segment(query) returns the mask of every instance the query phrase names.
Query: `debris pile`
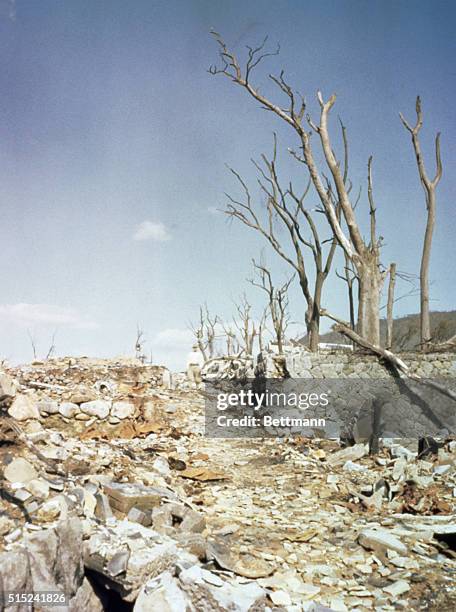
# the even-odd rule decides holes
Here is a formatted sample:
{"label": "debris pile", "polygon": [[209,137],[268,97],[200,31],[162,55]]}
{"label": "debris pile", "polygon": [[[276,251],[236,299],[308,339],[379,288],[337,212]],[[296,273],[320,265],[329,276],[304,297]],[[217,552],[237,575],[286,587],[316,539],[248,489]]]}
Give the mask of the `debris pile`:
{"label": "debris pile", "polygon": [[[197,390],[168,389],[157,372],[145,382],[142,366],[103,362],[92,366],[51,362],[0,373],[0,400],[3,413],[0,464],[2,491],[0,502],[0,591],[56,591],[68,593],[70,610],[119,609],[123,604],[131,604],[136,612],[172,610],[219,611],[416,610],[440,610],[456,608],[456,440],[417,442],[382,440],[378,454],[370,457],[365,443],[343,447],[336,440],[280,439],[212,439],[204,437],[204,398]],[[11,409],[19,399],[29,412],[27,418],[17,421]],[[134,407],[113,421],[113,409],[123,403]],[[60,408],[67,402],[77,406],[74,416],[63,415]],[[109,415],[83,406],[109,404]],[[26,609],[18,604],[12,611]]]}

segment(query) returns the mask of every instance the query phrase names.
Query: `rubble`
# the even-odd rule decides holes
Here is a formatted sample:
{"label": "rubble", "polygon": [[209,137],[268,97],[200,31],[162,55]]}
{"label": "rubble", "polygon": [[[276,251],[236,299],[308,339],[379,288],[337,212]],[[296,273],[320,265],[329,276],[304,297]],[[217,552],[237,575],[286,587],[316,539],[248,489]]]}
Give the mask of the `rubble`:
{"label": "rubble", "polygon": [[21,394],[16,396],[8,410],[8,414],[12,417],[18,421],[24,421],[30,419],[40,419],[40,413],[37,405],[34,401],[33,397],[27,396]]}
{"label": "rubble", "polygon": [[204,392],[188,388],[175,377],[172,385],[163,383],[165,369],[118,360],[55,360],[9,370],[0,379],[0,391],[7,409],[21,396],[37,410],[31,419],[18,421],[23,437],[11,434],[0,451],[3,494],[0,500],[0,590],[66,589],[70,596],[70,610],[100,610],[128,604],[137,612],[169,610],[245,611],[370,610],[417,609],[424,596],[431,609],[453,609],[456,596],[454,583],[456,520],[456,440],[439,440],[425,456],[420,456],[417,442],[383,439],[377,456],[368,456],[368,446],[362,442],[343,448],[338,440],[295,439],[213,439],[204,437]]}

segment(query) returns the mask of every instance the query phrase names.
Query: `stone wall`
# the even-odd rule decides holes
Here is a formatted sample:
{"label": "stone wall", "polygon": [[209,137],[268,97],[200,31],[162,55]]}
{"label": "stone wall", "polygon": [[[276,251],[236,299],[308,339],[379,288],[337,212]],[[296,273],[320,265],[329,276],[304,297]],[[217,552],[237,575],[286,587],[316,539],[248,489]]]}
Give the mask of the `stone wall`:
{"label": "stone wall", "polygon": [[144,396],[158,392],[169,387],[169,370],[163,366],[145,365],[134,359],[125,358],[116,360],[79,358],[61,358],[8,369],[2,374],[3,378],[0,382],[0,386],[11,379],[11,387],[8,411],[9,415],[20,421],[35,420],[59,414],[62,418],[86,421],[107,419],[113,425],[124,419],[137,416],[141,410]]}
{"label": "stone wall", "polygon": [[[385,437],[416,438],[427,436],[443,436],[456,434],[456,401],[433,387],[395,376],[376,356],[347,350],[323,351],[311,353],[302,347],[286,347],[284,357],[270,351],[259,356],[259,360],[270,388],[279,387],[283,391],[299,393],[329,393],[331,400],[328,408],[318,415],[333,423],[336,434],[361,439],[369,438],[372,433],[374,412],[380,425],[380,435]],[[456,394],[456,353],[437,354],[405,353],[399,355],[414,373],[425,379],[430,379]],[[272,380],[278,379],[277,385]]]}
{"label": "stone wall", "polygon": [[[285,347],[285,367],[292,378],[387,378],[391,375],[386,367],[382,365],[376,356],[354,352],[347,350],[323,351],[312,353],[302,347]],[[419,353],[404,353],[398,355],[410,368],[411,372],[425,378],[456,377],[456,353],[423,354]],[[266,377],[274,377],[280,369],[282,360],[272,352],[267,352],[262,355],[266,365]]]}

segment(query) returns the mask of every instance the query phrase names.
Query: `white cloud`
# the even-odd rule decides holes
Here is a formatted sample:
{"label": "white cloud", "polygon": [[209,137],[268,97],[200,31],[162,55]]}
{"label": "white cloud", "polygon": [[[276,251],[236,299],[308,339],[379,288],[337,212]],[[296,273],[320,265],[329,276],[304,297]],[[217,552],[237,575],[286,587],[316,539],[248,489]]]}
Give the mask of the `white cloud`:
{"label": "white cloud", "polygon": [[175,328],[168,328],[157,333],[154,339],[153,343],[156,347],[178,351],[182,349],[189,351],[194,341],[192,331],[190,330]]}
{"label": "white cloud", "polygon": [[207,210],[209,213],[214,215],[219,214],[222,212],[221,210],[213,206],[209,206],[207,209]]}
{"label": "white cloud", "polygon": [[76,309],[48,304],[40,304],[18,303],[16,304],[6,304],[0,305],[0,323],[25,327],[37,325],[62,326],[77,329],[93,329],[97,327],[96,323],[83,316]]}
{"label": "white cloud", "polygon": [[153,241],[162,242],[167,241],[171,239],[171,235],[166,227],[162,222],[157,222],[145,221],[138,225],[134,234],[132,238],[136,241],[153,240]]}

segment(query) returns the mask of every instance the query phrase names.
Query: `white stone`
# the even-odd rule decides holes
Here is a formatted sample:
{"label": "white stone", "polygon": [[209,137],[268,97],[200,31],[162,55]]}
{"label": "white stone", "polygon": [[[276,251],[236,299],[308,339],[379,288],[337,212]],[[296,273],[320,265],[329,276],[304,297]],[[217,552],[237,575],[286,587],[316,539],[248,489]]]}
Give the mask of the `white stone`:
{"label": "white stone", "polygon": [[4,477],[10,482],[15,482],[26,483],[37,477],[38,475],[34,467],[28,461],[21,457],[19,457],[14,459],[5,467],[4,472]]}
{"label": "white stone", "polygon": [[166,612],[180,612],[189,609],[189,600],[186,594],[181,588],[177,579],[171,575],[170,571],[165,571],[156,578],[148,581],[142,588],[136,600],[133,610],[133,612],[162,612],[166,609]]}
{"label": "white stone", "polygon": [[45,400],[47,401],[42,401],[38,402],[37,406],[40,413],[41,414],[45,413],[50,414],[54,414],[58,413],[59,409],[59,404],[55,401],[49,400]]}
{"label": "white stone", "polygon": [[109,415],[110,409],[110,403],[106,401],[102,400],[96,400],[88,402],[82,403],[80,406],[80,410],[84,413],[90,416],[94,416],[100,419],[104,419]]}
{"label": "white stone", "polygon": [[395,536],[385,529],[379,528],[377,529],[366,529],[361,532],[358,537],[359,543],[365,548],[374,550],[391,549],[403,555],[407,553],[407,547]]}
{"label": "white stone", "polygon": [[35,497],[42,499],[46,499],[49,494],[49,483],[42,479],[33,479],[26,483],[25,488]]}
{"label": "white stone", "polygon": [[14,397],[16,394],[16,384],[14,380],[10,376],[4,372],[0,372],[0,399],[6,397]]}
{"label": "white stone", "polygon": [[393,596],[393,597],[397,597],[411,589],[409,583],[404,580],[399,580],[384,588],[383,590],[387,592]]}
{"label": "white stone", "polygon": [[117,401],[112,403],[111,416],[119,419],[123,419],[128,418],[133,416],[135,411],[135,407],[133,403],[122,401]]}
{"label": "white stone", "polygon": [[14,400],[12,404],[8,410],[8,414],[15,419],[19,421],[22,421],[30,419],[35,419],[39,420],[40,414],[36,404],[32,398],[28,396],[24,395],[17,395]]}
{"label": "white stone", "polygon": [[70,418],[74,418],[79,411],[79,407],[77,404],[70,402],[62,402],[59,406],[59,412],[63,417]]}
{"label": "white stone", "polygon": [[291,598],[289,594],[287,592],[283,591],[273,591],[270,595],[270,597],[272,601],[275,605],[282,606],[290,606],[291,604]]}

